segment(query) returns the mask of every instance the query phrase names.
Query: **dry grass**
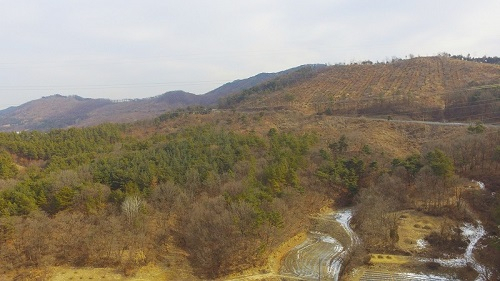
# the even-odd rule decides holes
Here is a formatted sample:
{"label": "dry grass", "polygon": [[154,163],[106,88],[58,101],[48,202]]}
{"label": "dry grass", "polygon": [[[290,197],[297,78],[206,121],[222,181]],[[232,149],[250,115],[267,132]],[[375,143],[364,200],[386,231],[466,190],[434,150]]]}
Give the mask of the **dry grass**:
{"label": "dry grass", "polygon": [[374,152],[383,152],[388,158],[404,157],[419,151],[423,143],[435,140],[452,140],[458,135],[462,134],[467,128],[460,127],[388,122],[387,120],[373,120],[369,118],[351,118],[332,116],[324,116],[310,115],[295,111],[282,111],[278,112],[262,112],[212,113],[201,116],[193,115],[188,115],[165,121],[157,127],[149,125],[141,125],[134,127],[133,132],[134,136],[147,137],[159,132],[166,133],[173,133],[186,126],[209,125],[219,128],[242,133],[252,132],[260,136],[265,136],[271,127],[282,131],[300,134],[307,133],[314,133],[319,139],[318,147],[326,148],[330,142],[337,140],[341,135],[345,135],[349,143],[349,150],[358,151],[365,145],[369,145]]}
{"label": "dry grass", "polygon": [[55,281],[82,280],[106,280],[141,281],[152,280],[150,281],[159,280],[176,280],[174,279],[168,279],[168,271],[165,269],[155,265],[148,265],[138,269],[134,276],[127,277],[111,268],[82,268],[60,267],[51,267],[52,277],[48,280]]}
{"label": "dry grass", "polygon": [[425,215],[416,211],[405,211],[401,213],[398,228],[399,242],[398,240],[397,247],[401,250],[410,253],[418,253],[425,252],[427,248],[420,248],[416,242],[423,239],[432,232],[440,232],[441,227],[448,219],[441,217],[436,217]]}
{"label": "dry grass", "polygon": [[379,254],[372,253],[370,256],[370,263],[375,264],[404,264],[410,262],[410,257],[406,256],[397,255]]}
{"label": "dry grass", "polygon": [[282,244],[270,255],[268,259],[268,263],[267,267],[271,269],[275,273],[279,272],[281,261],[286,254],[291,250],[298,245],[299,245],[304,242],[307,238],[307,233],[305,232],[301,232],[294,236],[293,237]]}
{"label": "dry grass", "polygon": [[[425,251],[432,251],[432,248],[419,248],[417,242],[432,232],[439,232],[443,224],[451,222],[447,218],[430,216],[413,210],[409,210],[400,212],[400,218],[398,224],[398,230],[399,240],[396,246],[399,250],[412,254],[408,256],[395,255],[384,253],[371,253],[369,263],[368,260],[366,265],[356,268],[350,275],[346,276],[346,280],[353,281],[359,280],[366,272],[371,271],[384,272],[390,274],[404,272],[419,272],[427,270],[424,265],[415,261],[414,256],[425,255]],[[445,270],[447,269],[441,269],[439,271]]]}
{"label": "dry grass", "polygon": [[[331,66],[313,77],[279,90],[256,95],[243,102],[242,107],[252,108],[284,106],[308,114],[313,114],[328,107],[334,108],[334,112],[354,113],[360,109],[373,107],[374,113],[380,110],[376,107],[385,102],[399,102],[404,111],[413,112],[418,108],[443,108],[446,93],[470,87],[468,83],[487,84],[497,80],[500,76],[500,66],[475,63],[439,57],[421,57],[389,64],[363,65]],[[286,101],[289,96],[293,96],[294,102]]]}

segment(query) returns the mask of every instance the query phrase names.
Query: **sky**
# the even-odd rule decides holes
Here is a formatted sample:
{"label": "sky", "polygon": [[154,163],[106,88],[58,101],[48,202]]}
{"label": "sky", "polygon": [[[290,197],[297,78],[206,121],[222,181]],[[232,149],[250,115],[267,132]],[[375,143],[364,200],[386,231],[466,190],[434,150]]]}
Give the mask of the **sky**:
{"label": "sky", "polygon": [[319,63],[329,64],[359,62],[364,60],[385,61],[394,57],[405,58],[411,54],[415,56],[432,56],[442,52],[475,56],[500,56],[500,0],[386,0],[382,1],[364,0],[255,0],[249,1],[227,0],[135,0],[30,0],[0,0],[0,109],[20,105],[29,101],[56,94],[117,100],[152,97],[172,90],[182,90],[197,94],[202,94],[234,80],[247,78],[262,72],[276,72],[304,64]]}

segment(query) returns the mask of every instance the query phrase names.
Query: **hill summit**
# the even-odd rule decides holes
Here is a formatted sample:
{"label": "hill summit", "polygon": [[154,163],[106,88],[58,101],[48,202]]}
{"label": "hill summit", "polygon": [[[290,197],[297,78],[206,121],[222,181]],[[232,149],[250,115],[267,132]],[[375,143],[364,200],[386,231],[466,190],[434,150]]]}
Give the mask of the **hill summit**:
{"label": "hill summit", "polygon": [[281,108],[313,114],[322,113],[341,115],[356,115],[379,116],[396,115],[402,117],[415,119],[450,120],[471,120],[497,121],[500,116],[499,106],[500,92],[500,65],[480,63],[444,57],[422,57],[388,63],[371,63],[331,66],[315,72],[302,70],[260,85],[225,99],[225,106],[243,109],[252,109]]}

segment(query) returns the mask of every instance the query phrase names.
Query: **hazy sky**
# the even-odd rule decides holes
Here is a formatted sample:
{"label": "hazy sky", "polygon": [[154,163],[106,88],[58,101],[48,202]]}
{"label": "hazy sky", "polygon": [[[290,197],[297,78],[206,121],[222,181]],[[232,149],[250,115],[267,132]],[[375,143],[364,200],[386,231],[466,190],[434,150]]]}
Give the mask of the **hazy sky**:
{"label": "hazy sky", "polygon": [[361,60],[384,61],[395,56],[403,58],[409,54],[425,56],[443,52],[476,56],[500,56],[500,1],[496,0],[386,0],[382,1],[366,0],[254,0],[248,1],[226,0],[141,1],[81,0],[52,1],[48,0],[0,0],[0,110],[53,94],[78,95],[83,97],[119,99],[152,97],[172,90],[183,90],[198,94],[207,92],[227,82],[255,75],[261,72],[274,72],[309,63],[348,63]]}

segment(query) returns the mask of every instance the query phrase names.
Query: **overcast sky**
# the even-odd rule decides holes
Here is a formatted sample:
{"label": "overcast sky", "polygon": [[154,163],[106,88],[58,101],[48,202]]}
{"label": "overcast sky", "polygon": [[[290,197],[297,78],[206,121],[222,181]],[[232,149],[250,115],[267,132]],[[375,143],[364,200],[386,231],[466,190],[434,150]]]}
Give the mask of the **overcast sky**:
{"label": "overcast sky", "polygon": [[125,0],[116,1],[106,0],[31,0],[0,0],[0,109],[19,105],[29,101],[54,94],[77,95],[84,97],[118,99],[151,97],[173,90],[183,90],[197,94],[203,94],[227,82],[252,76],[261,72],[275,72],[308,63],[347,63],[364,60],[384,61],[395,56],[403,58],[409,54],[427,56],[443,52],[476,56],[500,56],[500,0],[465,1],[461,0],[313,0],[309,1],[277,0],[185,0],[181,1]]}

